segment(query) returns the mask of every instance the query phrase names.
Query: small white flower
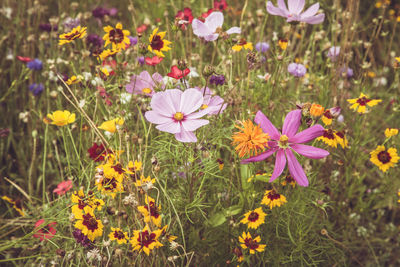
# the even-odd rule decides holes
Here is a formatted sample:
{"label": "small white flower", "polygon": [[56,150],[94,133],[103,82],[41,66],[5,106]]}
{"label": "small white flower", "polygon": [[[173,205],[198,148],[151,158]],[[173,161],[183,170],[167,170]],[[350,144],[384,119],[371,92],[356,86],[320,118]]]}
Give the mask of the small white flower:
{"label": "small white flower", "polygon": [[0,9],[0,13],[4,15],[7,19],[11,19],[12,14],[12,10],[13,11],[11,7],[4,7]]}
{"label": "small white flower", "polygon": [[190,74],[189,72],[188,77],[193,78],[200,77],[200,76],[197,71],[195,67],[189,67],[190,71]]}
{"label": "small white flower", "polygon": [[89,81],[92,77],[92,74],[89,72],[83,72],[82,75],[84,77],[85,81]]}
{"label": "small white flower", "polygon": [[131,101],[132,97],[132,94],[126,93],[121,93],[120,98],[121,103],[123,104],[127,104]]}
{"label": "small white flower", "polygon": [[96,261],[101,261],[101,257],[99,249],[95,248],[87,252],[87,258],[89,261],[98,260]]}
{"label": "small white flower", "polygon": [[83,98],[82,100],[79,101],[79,107],[82,108],[85,106],[86,102]]}

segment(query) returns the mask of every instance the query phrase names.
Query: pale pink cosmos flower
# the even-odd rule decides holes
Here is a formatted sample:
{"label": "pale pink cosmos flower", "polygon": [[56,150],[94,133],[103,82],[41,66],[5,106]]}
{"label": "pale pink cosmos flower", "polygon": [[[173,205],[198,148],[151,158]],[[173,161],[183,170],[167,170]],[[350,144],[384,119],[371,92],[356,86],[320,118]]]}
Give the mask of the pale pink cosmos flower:
{"label": "pale pink cosmos flower", "polygon": [[288,9],[284,1],[285,0],[277,0],[278,5],[276,8],[271,1],[267,1],[267,12],[273,15],[276,15],[284,17],[287,19],[287,22],[291,22],[295,21],[304,22],[310,24],[319,24],[323,22],[325,17],[325,13],[317,14],[319,7],[319,3],[316,3],[308,8],[305,12],[301,13],[303,11],[305,4],[305,0],[288,0]]}
{"label": "pale pink cosmos flower", "polygon": [[190,88],[183,91],[176,89],[171,89],[161,92],[159,92],[153,95],[150,104],[153,110],[145,112],[145,118],[150,122],[157,125],[156,127],[158,130],[174,134],[176,139],[181,142],[196,142],[197,139],[193,132],[198,128],[209,123],[209,120],[199,119],[209,113],[208,109],[198,111],[203,103],[203,95],[196,89]]}
{"label": "pale pink cosmos flower", "polygon": [[68,181],[63,181],[57,185],[57,188],[53,190],[53,193],[55,193],[59,195],[59,196],[63,195],[67,192],[72,188],[72,181],[70,180],[66,180]]}
{"label": "pale pink cosmos flower", "polygon": [[[217,39],[218,39],[219,35],[222,31],[222,27],[224,19],[223,14],[220,12],[213,12],[205,19],[205,23],[197,19],[193,19],[192,24],[193,31],[196,36],[203,38],[207,41],[213,41]],[[228,35],[236,33],[236,34],[240,34],[242,30],[238,27],[233,27],[226,31]]]}
{"label": "pale pink cosmos flower", "polygon": [[312,159],[320,159],[328,156],[329,152],[325,150],[306,145],[303,144],[309,142],[322,135],[325,129],[319,124],[314,125],[309,128],[298,133],[297,132],[301,124],[301,120],[302,110],[298,109],[288,113],[284,121],[281,134],[277,129],[261,111],[258,111],[254,121],[259,124],[263,131],[269,135],[272,141],[268,142],[269,149],[259,155],[240,161],[245,164],[252,162],[256,162],[264,160],[272,155],[276,152],[276,156],[275,167],[269,182],[273,181],[281,175],[287,163],[291,175],[300,186],[308,186],[309,183],[303,169],[293,152],[294,151],[299,154]]}
{"label": "pale pink cosmos flower", "polygon": [[217,115],[221,113],[226,109],[228,103],[224,103],[224,99],[217,95],[213,95],[213,94],[212,90],[207,87],[206,88],[202,87],[196,87],[197,90],[203,94],[203,103],[201,107],[202,111],[204,109],[208,109],[208,114],[211,115]]}
{"label": "pale pink cosmos flower", "polygon": [[157,72],[152,75],[150,75],[147,71],[143,71],[138,75],[133,75],[131,78],[130,83],[126,85],[126,90],[128,93],[132,93],[142,95],[151,96],[155,93],[154,89],[158,87],[159,87],[164,90],[165,86],[163,82],[163,77],[158,73]]}

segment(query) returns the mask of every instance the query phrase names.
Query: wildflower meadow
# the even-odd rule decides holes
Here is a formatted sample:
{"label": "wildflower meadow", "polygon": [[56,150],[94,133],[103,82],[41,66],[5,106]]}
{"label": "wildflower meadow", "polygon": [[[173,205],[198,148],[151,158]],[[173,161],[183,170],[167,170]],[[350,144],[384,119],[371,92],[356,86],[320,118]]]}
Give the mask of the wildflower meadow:
{"label": "wildflower meadow", "polygon": [[1,0],[0,5],[1,53],[0,70],[0,208],[0,266],[400,266],[400,173],[399,169],[400,127],[400,2],[395,0],[202,0],[160,1],[152,0],[92,1]]}

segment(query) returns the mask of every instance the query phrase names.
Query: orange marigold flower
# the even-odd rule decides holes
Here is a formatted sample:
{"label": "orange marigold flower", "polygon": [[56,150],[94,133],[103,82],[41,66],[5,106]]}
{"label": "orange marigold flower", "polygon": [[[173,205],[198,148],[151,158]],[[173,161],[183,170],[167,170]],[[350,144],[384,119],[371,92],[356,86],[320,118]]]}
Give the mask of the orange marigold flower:
{"label": "orange marigold flower", "polygon": [[321,105],[313,103],[310,109],[310,115],[316,117],[318,117],[322,115],[324,111],[324,109]]}
{"label": "orange marigold flower", "polygon": [[263,132],[259,125],[254,125],[250,120],[241,122],[243,128],[237,125],[234,126],[242,131],[234,133],[232,137],[233,141],[232,144],[237,145],[235,149],[239,156],[240,157],[244,157],[247,153],[251,156],[259,154],[259,152],[263,151],[268,145],[269,135]]}

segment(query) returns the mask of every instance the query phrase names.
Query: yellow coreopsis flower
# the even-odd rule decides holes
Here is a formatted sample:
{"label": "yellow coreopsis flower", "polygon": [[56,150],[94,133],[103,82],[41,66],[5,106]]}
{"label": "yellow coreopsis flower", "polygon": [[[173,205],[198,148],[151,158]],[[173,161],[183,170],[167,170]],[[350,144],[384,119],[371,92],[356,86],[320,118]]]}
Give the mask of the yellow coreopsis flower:
{"label": "yellow coreopsis flower", "polygon": [[51,124],[59,126],[64,126],[73,123],[75,120],[75,114],[70,112],[66,110],[62,111],[61,110],[57,110],[51,114],[47,114],[47,116],[43,119],[44,123],[49,124]]}
{"label": "yellow coreopsis flower", "polygon": [[8,202],[13,205],[13,208],[22,216],[26,215],[25,214],[23,209],[21,200],[14,200],[6,196],[3,196],[2,199]]}
{"label": "yellow coreopsis flower", "polygon": [[103,225],[101,221],[96,219],[95,214],[94,216],[93,210],[90,206],[86,206],[84,209],[83,213],[81,218],[76,218],[78,219],[75,224],[75,228],[80,229],[84,235],[86,235],[88,239],[92,240],[93,242],[96,237],[102,236],[103,232]]}
{"label": "yellow coreopsis flower", "polygon": [[115,228],[111,227],[112,232],[109,235],[110,240],[115,240],[119,243],[117,244],[121,244],[125,243],[126,244],[128,239],[129,239],[127,232],[123,232],[120,228]]}
{"label": "yellow coreopsis flower", "polygon": [[102,61],[111,56],[121,51],[121,49],[115,49],[109,50],[111,49],[106,49],[102,51],[98,57],[98,60]]}
{"label": "yellow coreopsis flower", "polygon": [[117,127],[122,126],[124,123],[124,119],[122,118],[116,118],[102,123],[98,128],[101,129],[105,130],[111,133],[115,133],[117,131]]}
{"label": "yellow coreopsis flower", "polygon": [[112,26],[107,26],[103,28],[106,33],[103,37],[103,41],[104,39],[105,41],[104,47],[108,46],[111,42],[112,46],[112,49],[115,50],[126,49],[126,47],[130,45],[130,41],[128,37],[131,33],[127,30],[124,30],[122,24],[118,22],[114,29]]}
{"label": "yellow coreopsis flower", "polygon": [[252,51],[253,49],[253,44],[251,42],[247,42],[246,39],[242,38],[239,42],[240,43],[238,43],[232,47],[232,50],[239,52],[240,51],[243,49]]}
{"label": "yellow coreopsis flower", "polygon": [[398,134],[399,132],[399,130],[395,128],[386,128],[384,134],[385,132],[385,136],[388,138],[389,138]]}
{"label": "yellow coreopsis flower", "polygon": [[366,112],[366,108],[367,106],[372,107],[376,105],[382,101],[381,99],[369,99],[368,96],[362,93],[361,93],[359,97],[360,98],[350,99],[346,100],[352,105],[350,108],[358,112],[358,113],[362,113],[362,114]]}
{"label": "yellow coreopsis flower", "polygon": [[72,76],[65,82],[69,85],[76,84],[80,82],[80,79],[76,78],[78,77],[74,75]]}
{"label": "yellow coreopsis flower", "polygon": [[159,229],[151,232],[147,224],[144,229],[140,230],[135,230],[134,233],[133,237],[131,238],[130,242],[133,248],[133,251],[138,250],[140,254],[143,250],[148,256],[150,254],[151,250],[163,246],[163,244],[158,241],[158,239],[162,233],[162,229]]}
{"label": "yellow coreopsis flower", "polygon": [[165,57],[165,56],[162,51],[167,51],[171,49],[172,48],[168,46],[173,43],[165,39],[164,38],[167,32],[158,32],[158,28],[155,28],[149,38],[149,42],[148,49],[151,52],[155,54],[159,57]]}
{"label": "yellow coreopsis flower", "polygon": [[261,207],[258,208],[252,211],[246,212],[248,213],[244,214],[244,218],[240,221],[242,224],[247,224],[248,228],[251,228],[256,229],[262,224],[265,222],[265,218],[266,214],[263,211]]}
{"label": "yellow coreopsis flower", "polygon": [[80,39],[84,38],[86,35],[86,31],[87,27],[85,27],[77,26],[77,27],[72,29],[70,32],[59,35],[59,45],[63,45],[67,43],[69,43],[79,38]]}
{"label": "yellow coreopsis flower", "polygon": [[265,244],[259,244],[259,243],[261,240],[260,236],[253,238],[249,232],[247,233],[243,232],[242,236],[239,236],[239,242],[242,244],[240,244],[243,249],[249,249],[250,253],[251,254],[255,254],[256,251],[259,252],[265,251],[264,250],[266,246]]}
{"label": "yellow coreopsis flower", "polygon": [[144,216],[144,221],[148,224],[151,220],[159,229],[161,226],[161,216],[160,212],[161,210],[161,206],[156,204],[154,199],[149,196],[145,196],[145,205],[143,206],[138,206],[137,208],[140,213]]}
{"label": "yellow coreopsis flower", "polygon": [[370,161],[375,164],[378,168],[384,172],[386,172],[390,167],[394,167],[397,162],[398,162],[400,158],[397,153],[397,149],[393,148],[389,148],[388,150],[383,146],[378,146],[374,151],[370,152],[371,158],[370,156]]}
{"label": "yellow coreopsis flower", "polygon": [[262,200],[261,203],[262,204],[270,207],[270,209],[271,209],[276,206],[280,207],[282,205],[287,202],[285,196],[282,195],[277,193],[275,190],[266,190],[266,191]]}

